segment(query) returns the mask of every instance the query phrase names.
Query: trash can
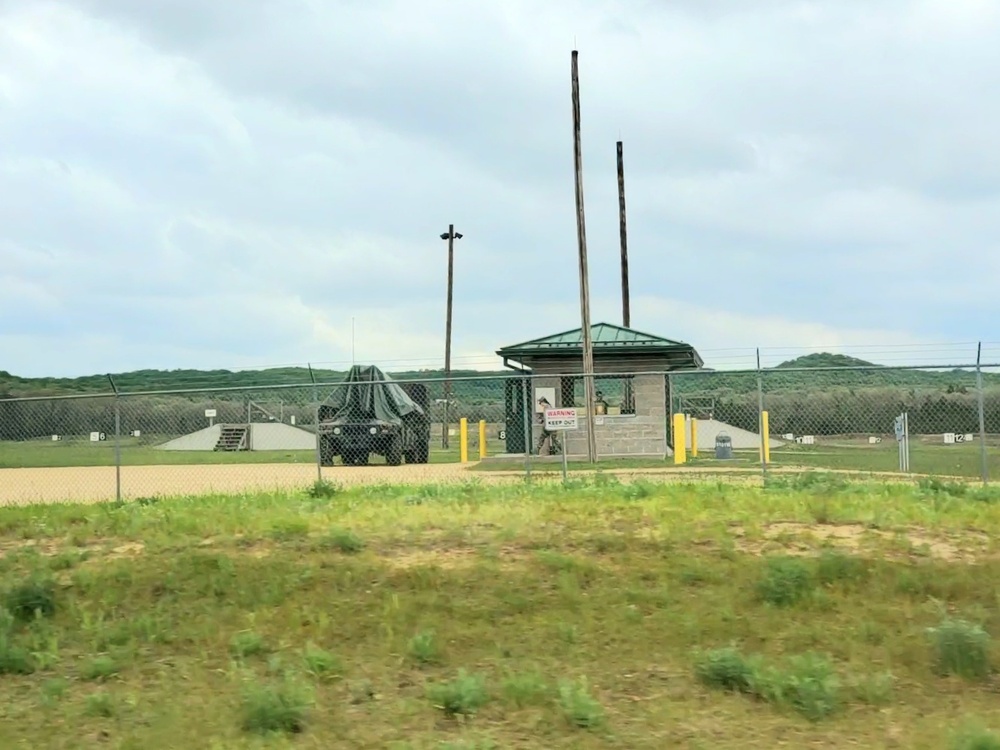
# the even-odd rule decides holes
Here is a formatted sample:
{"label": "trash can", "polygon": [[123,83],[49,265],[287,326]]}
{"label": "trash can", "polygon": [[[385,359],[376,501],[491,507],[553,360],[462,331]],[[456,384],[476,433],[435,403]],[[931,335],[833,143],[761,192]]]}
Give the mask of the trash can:
{"label": "trash can", "polygon": [[725,433],[719,433],[716,438],[715,443],[715,459],[733,459],[732,439]]}

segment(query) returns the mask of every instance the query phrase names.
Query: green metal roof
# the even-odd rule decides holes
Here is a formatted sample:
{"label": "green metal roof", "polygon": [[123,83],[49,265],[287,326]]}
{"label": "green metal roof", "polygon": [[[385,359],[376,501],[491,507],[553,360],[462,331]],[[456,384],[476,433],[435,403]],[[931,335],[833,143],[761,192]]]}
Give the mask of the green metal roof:
{"label": "green metal roof", "polygon": [[[595,354],[599,353],[612,354],[666,354],[691,353],[696,362],[695,366],[701,366],[701,359],[692,346],[686,343],[664,338],[632,329],[606,323],[596,323],[591,326],[591,337]],[[503,357],[517,357],[547,355],[571,355],[582,351],[582,327],[502,348],[495,353]]]}

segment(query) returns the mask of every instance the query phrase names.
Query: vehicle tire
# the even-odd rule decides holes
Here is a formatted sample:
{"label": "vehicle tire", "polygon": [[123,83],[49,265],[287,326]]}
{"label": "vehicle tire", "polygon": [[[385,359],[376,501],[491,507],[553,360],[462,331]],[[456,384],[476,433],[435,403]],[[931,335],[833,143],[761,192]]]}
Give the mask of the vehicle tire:
{"label": "vehicle tire", "polygon": [[329,436],[321,436],[320,441],[320,462],[322,466],[334,466],[334,452],[335,448],[333,439]]}
{"label": "vehicle tire", "polygon": [[413,448],[414,459],[413,463],[423,464],[427,464],[429,460],[429,442],[419,444]]}
{"label": "vehicle tire", "polygon": [[386,452],[386,463],[391,466],[399,466],[402,462],[403,457],[402,440],[402,436],[396,435],[390,439]]}

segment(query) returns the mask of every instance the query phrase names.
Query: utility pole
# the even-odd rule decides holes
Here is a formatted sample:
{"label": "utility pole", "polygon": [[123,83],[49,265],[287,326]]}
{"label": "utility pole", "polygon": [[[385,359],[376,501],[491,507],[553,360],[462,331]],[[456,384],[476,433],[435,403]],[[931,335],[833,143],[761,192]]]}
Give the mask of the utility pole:
{"label": "utility pole", "polygon": [[442,423],[442,448],[446,450],[449,446],[449,435],[451,388],[451,349],[452,327],[453,292],[454,240],[461,239],[463,235],[454,231],[454,225],[450,223],[448,232],[440,235],[441,239],[448,242],[446,321],[445,364],[444,415]]}
{"label": "utility pole", "polygon": [[617,144],[617,169],[619,200],[620,230],[621,264],[622,305],[623,327],[630,328],[629,272],[628,265],[626,210],[623,151],[623,142],[619,140]]}
{"label": "utility pole", "polygon": [[582,327],[583,373],[586,410],[586,428],[588,444],[588,459],[592,464],[597,458],[596,439],[593,414],[595,401],[593,376],[594,372],[587,257],[582,165],[581,121],[578,58],[578,51],[573,49],[571,57],[572,97],[574,148],[575,186],[579,259],[580,293]]}

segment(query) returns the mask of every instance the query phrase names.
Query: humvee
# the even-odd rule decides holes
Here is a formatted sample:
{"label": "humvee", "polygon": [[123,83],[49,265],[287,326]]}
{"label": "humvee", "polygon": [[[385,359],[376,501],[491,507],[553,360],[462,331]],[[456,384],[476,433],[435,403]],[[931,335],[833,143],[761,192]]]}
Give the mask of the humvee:
{"label": "humvee", "polygon": [[368,465],[371,454],[382,455],[388,465],[400,465],[405,458],[407,463],[428,463],[430,435],[429,398],[427,386],[420,383],[396,382],[375,366],[353,366],[342,384],[320,408],[318,429],[321,465],[332,466],[339,455],[345,465],[357,466]]}

